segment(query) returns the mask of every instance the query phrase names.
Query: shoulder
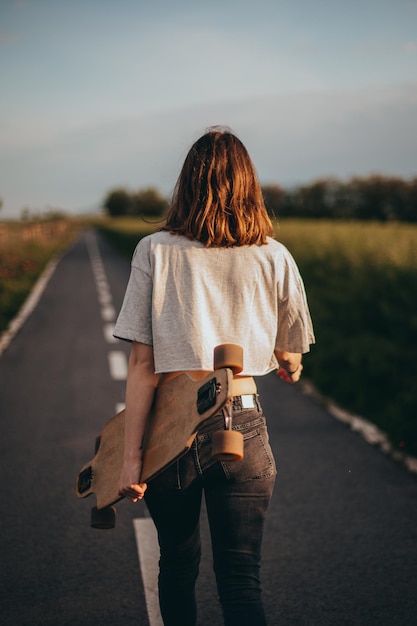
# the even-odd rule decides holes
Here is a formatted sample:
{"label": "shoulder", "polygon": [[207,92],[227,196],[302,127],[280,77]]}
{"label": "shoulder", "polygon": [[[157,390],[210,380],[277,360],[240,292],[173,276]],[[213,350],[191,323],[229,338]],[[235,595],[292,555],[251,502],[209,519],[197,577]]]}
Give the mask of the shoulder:
{"label": "shoulder", "polygon": [[162,261],[166,262],[184,253],[188,253],[191,249],[200,249],[205,247],[199,242],[180,235],[173,234],[166,231],[158,231],[142,238],[137,245],[133,255],[132,265],[144,268],[147,264],[149,267],[156,261]]}
{"label": "shoulder", "polygon": [[299,272],[298,266],[293,256],[286,246],[280,242],[272,238],[269,238],[265,247],[267,249],[266,253],[268,256],[271,263],[276,269],[281,276],[290,274],[291,275],[298,276]]}
{"label": "shoulder", "polygon": [[172,235],[163,231],[159,231],[146,236],[141,238],[136,247],[133,254],[132,263],[134,265],[144,261],[145,259],[149,259],[152,254],[159,245],[164,244],[172,243]]}
{"label": "shoulder", "polygon": [[171,241],[172,236],[170,233],[163,231],[158,231],[151,234],[145,236],[141,238],[137,245],[136,250],[150,249],[159,243],[167,243]]}
{"label": "shoulder", "polygon": [[141,249],[154,250],[160,247],[185,248],[200,247],[204,247],[204,245],[197,241],[182,235],[174,234],[167,231],[158,231],[142,238],[139,242],[137,248]]}
{"label": "shoulder", "polygon": [[291,259],[292,257],[286,246],[277,240],[268,236],[266,245],[261,247],[267,255],[277,260]]}

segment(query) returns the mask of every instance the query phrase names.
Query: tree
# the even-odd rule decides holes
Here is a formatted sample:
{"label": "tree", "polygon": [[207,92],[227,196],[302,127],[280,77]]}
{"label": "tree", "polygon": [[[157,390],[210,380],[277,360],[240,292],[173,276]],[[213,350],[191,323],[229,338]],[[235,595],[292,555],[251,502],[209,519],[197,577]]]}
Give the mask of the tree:
{"label": "tree", "polygon": [[147,217],[161,217],[166,211],[168,206],[168,202],[156,188],[150,187],[138,191],[132,198],[134,206],[133,211],[135,215]]}
{"label": "tree", "polygon": [[285,193],[283,189],[278,185],[266,185],[262,187],[262,192],[266,208],[270,217],[274,218],[280,216],[282,216],[283,212],[284,198]]}
{"label": "tree", "polygon": [[404,210],[404,215],[401,217],[406,221],[417,222],[417,176],[409,181],[407,188],[407,199],[406,206]]}
{"label": "tree", "polygon": [[132,214],[134,205],[132,198],[132,194],[123,188],[117,188],[108,192],[108,193],[103,202],[103,208],[107,211],[109,215],[113,217]]}
{"label": "tree", "polygon": [[151,187],[140,190],[136,192],[131,192],[122,187],[111,190],[107,195],[103,203],[103,207],[111,217],[127,215],[149,217],[161,217],[165,212],[168,206],[168,202],[156,188]]}
{"label": "tree", "polygon": [[328,211],[326,200],[328,200],[328,182],[324,179],[320,179],[308,185],[302,186],[299,190],[301,204],[305,215],[309,217],[323,217],[327,215]]}

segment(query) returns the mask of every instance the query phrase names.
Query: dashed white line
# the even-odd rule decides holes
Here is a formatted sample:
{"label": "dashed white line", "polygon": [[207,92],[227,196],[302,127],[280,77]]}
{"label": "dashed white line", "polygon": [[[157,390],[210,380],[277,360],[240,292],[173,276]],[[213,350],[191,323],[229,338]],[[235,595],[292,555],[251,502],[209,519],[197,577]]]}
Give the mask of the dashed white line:
{"label": "dashed white line", "polygon": [[111,377],[115,380],[126,380],[127,376],[127,368],[128,370],[126,354],[122,351],[111,351],[108,355],[109,365]]}
{"label": "dashed white line", "polygon": [[98,292],[98,300],[101,305],[107,305],[111,304],[112,299],[109,291],[107,288],[105,289],[100,288]]}
{"label": "dashed white line", "polygon": [[111,305],[106,305],[101,308],[101,315],[103,320],[109,322],[114,320],[116,316],[116,312],[113,306]]}
{"label": "dashed white line", "polygon": [[[163,626],[159,608],[157,578],[158,580],[158,566],[159,550],[156,530],[151,518],[141,518],[133,521],[138,554],[144,589],[149,622],[149,626]],[[93,270],[101,316],[104,322],[103,327],[104,337],[107,343],[112,344],[119,341],[113,337],[114,322],[116,318],[116,312],[112,302],[111,292],[109,287],[100,253],[94,233],[90,233],[86,238]],[[108,360],[111,377],[115,380],[121,381],[127,379],[128,363],[126,355],[122,350],[111,350],[108,354]],[[117,414],[125,408],[125,403],[119,402],[115,408]]]}
{"label": "dashed white line", "polygon": [[117,343],[120,341],[114,337],[113,334],[114,326],[112,323],[108,323],[103,326],[103,329],[104,337],[107,343]]}
{"label": "dashed white line", "polygon": [[159,550],[157,538],[157,533],[153,522],[151,518],[133,519],[133,522],[139,559],[145,596],[145,600],[148,613],[148,617],[150,626],[163,626],[162,618],[160,614],[158,596],[158,568]]}
{"label": "dashed white line", "polygon": [[107,322],[115,321],[116,316],[116,312],[112,302],[111,294],[100,253],[94,233],[87,233],[86,240],[91,262],[98,295],[98,300],[101,307],[101,315],[103,320]]}

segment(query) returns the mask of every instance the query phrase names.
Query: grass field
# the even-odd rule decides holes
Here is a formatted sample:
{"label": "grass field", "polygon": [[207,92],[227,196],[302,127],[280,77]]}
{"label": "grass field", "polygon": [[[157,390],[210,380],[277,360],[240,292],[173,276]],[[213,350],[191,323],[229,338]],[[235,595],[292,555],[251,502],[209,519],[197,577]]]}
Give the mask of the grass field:
{"label": "grass field", "polygon": [[0,223],[0,333],[6,329],[10,321],[17,313],[37,279],[51,258],[67,248],[80,230],[80,224],[73,220],[63,219],[26,222],[8,222]]}
{"label": "grass field", "polygon": [[372,421],[388,434],[395,447],[417,454],[417,226],[374,223],[348,223],[316,221],[283,221],[277,231],[277,236],[290,250],[296,258],[305,282],[315,328],[317,344],[313,348],[310,356],[305,359],[305,371],[320,391],[343,407]]}
{"label": "grass field", "polygon": [[[316,344],[304,360],[304,373],[323,394],[343,408],[372,421],[387,433],[396,448],[417,454],[417,225],[309,220],[283,220],[276,226],[276,235],[289,249],[298,263],[305,283],[316,335]],[[103,225],[104,231],[129,258],[139,238],[149,230],[149,226],[138,221],[120,219]]]}

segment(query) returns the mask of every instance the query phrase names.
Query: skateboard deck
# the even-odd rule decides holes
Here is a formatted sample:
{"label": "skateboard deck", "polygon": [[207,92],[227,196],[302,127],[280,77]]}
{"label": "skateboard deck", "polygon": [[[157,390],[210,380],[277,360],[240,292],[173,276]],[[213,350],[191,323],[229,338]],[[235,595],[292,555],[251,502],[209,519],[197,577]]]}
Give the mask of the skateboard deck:
{"label": "skateboard deck", "polygon": [[[139,483],[149,481],[169,465],[188,451],[191,446],[197,431],[205,421],[221,410],[232,398],[232,389],[233,371],[227,367],[213,371],[201,380],[195,380],[186,373],[168,381],[157,388],[151,413],[149,417],[143,443],[143,465]],[[102,430],[94,458],[82,467],[76,480],[75,493],[77,497],[84,498],[94,493],[97,501],[97,510],[112,506],[122,498],[118,493],[118,483],[123,463],[124,449],[124,427],[125,411],[123,410],[108,421]]]}

